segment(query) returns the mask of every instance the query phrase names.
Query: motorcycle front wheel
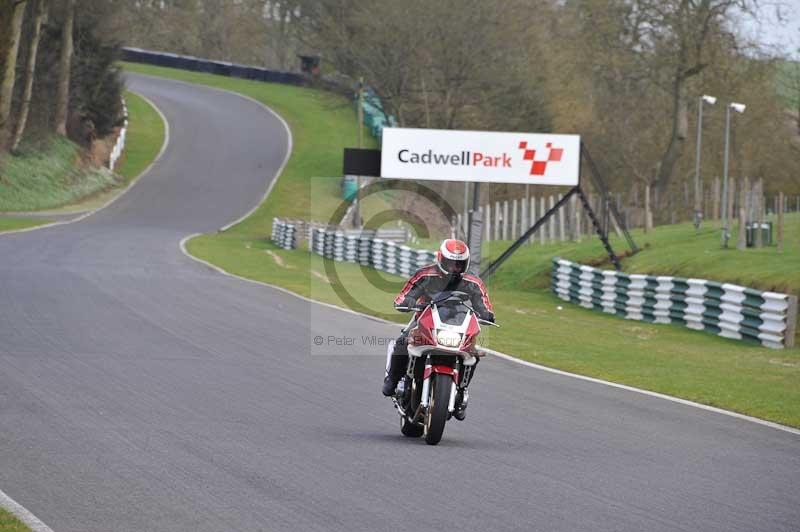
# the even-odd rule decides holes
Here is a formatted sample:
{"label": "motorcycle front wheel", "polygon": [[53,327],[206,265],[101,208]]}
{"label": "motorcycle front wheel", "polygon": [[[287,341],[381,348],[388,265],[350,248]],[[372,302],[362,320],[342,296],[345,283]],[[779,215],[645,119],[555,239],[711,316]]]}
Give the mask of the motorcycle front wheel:
{"label": "motorcycle front wheel", "polygon": [[438,373],[432,377],[433,381],[431,384],[431,395],[425,419],[424,430],[424,435],[426,443],[430,445],[435,445],[439,443],[442,437],[445,425],[448,415],[448,406],[452,384],[452,376]]}

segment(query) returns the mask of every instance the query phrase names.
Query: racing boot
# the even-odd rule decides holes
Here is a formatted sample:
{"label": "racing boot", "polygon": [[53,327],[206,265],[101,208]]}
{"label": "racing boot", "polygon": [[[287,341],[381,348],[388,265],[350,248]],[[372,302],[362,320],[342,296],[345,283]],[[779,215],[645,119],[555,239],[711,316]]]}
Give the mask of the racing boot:
{"label": "racing boot", "polygon": [[455,404],[455,408],[452,416],[461,421],[465,419],[466,415],[466,409],[468,405],[468,401],[469,395],[467,389],[463,389],[458,391],[456,398]]}
{"label": "racing boot", "polygon": [[390,374],[386,376],[383,382],[382,390],[383,396],[391,397],[395,395],[396,388],[398,383],[400,379],[400,376],[394,376]]}

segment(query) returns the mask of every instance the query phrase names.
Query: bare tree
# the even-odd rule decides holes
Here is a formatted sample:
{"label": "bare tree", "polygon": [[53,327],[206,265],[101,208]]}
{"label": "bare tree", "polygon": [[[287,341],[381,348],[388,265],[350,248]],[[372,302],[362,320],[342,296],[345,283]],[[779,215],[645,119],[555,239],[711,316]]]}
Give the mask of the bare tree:
{"label": "bare tree", "polygon": [[15,152],[18,148],[26,127],[32,96],[38,50],[41,34],[41,30],[43,22],[46,17],[48,0],[36,0],[33,29],[25,72],[24,88],[19,117],[14,132],[13,138],[11,144],[11,151]]}
{"label": "bare tree", "polygon": [[640,44],[650,43],[650,47],[643,47],[644,53],[654,66],[653,75],[670,94],[671,104],[671,119],[669,139],[660,161],[656,182],[657,190],[664,195],[674,173],[676,164],[682,155],[688,131],[688,111],[689,107],[688,86],[690,80],[709,66],[708,50],[710,42],[725,33],[724,22],[728,21],[734,8],[749,11],[752,2],[748,0],[635,0],[633,15],[639,24],[634,30],[642,36]]}
{"label": "bare tree", "polygon": [[73,52],[73,31],[75,11],[75,0],[65,0],[66,11],[62,28],[62,33],[61,50],[59,64],[59,80],[56,101],[55,124],[55,132],[66,137],[67,132],[66,128],[69,106],[69,96],[71,67]]}
{"label": "bare tree", "polygon": [[7,149],[10,132],[10,119],[16,74],[16,65],[21,33],[25,4],[25,0],[0,0],[0,60],[2,64],[0,83],[0,152]]}

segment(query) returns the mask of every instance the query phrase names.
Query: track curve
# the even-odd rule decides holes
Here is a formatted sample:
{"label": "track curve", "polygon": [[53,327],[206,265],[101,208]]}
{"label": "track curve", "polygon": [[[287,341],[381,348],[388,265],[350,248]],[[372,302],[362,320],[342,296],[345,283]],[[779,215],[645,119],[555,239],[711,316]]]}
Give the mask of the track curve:
{"label": "track curve", "polygon": [[213,230],[251,209],[281,165],[289,140],[280,120],[252,101],[208,88],[131,75],[129,85],[155,102],[171,123],[171,141],[160,161],[126,195],[106,209],[78,223],[0,238],[0,487],[58,532],[273,530],[475,530],[788,531],[800,528],[800,439],[795,435],[653,398],[488,358],[476,378],[467,423],[449,422],[443,443],[435,449],[401,437],[390,404],[378,396],[383,356],[315,356],[310,354],[313,335],[394,335],[396,328],[222,276],[182,255],[177,243],[189,233]]}

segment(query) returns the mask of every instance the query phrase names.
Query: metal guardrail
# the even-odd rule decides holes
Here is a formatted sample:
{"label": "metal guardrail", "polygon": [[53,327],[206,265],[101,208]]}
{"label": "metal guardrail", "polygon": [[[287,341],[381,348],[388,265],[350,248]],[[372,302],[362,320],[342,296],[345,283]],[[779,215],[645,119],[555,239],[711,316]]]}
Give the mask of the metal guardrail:
{"label": "metal guardrail", "polygon": [[560,299],[629,319],[660,323],[673,323],[732,339],[752,341],[771,348],[794,347],[798,303],[797,296],[761,291],[741,286],[705,280],[675,277],[629,274],[590,267],[556,257],[553,261],[551,285],[553,291]]}
{"label": "metal guardrail", "polygon": [[268,82],[296,85],[305,85],[309,83],[309,78],[303,74],[292,72],[273,70],[227,62],[202,59],[196,57],[163,52],[153,51],[130,47],[123,47],[122,52],[122,60],[130,62],[141,63],[186,70],[240,78]]}

